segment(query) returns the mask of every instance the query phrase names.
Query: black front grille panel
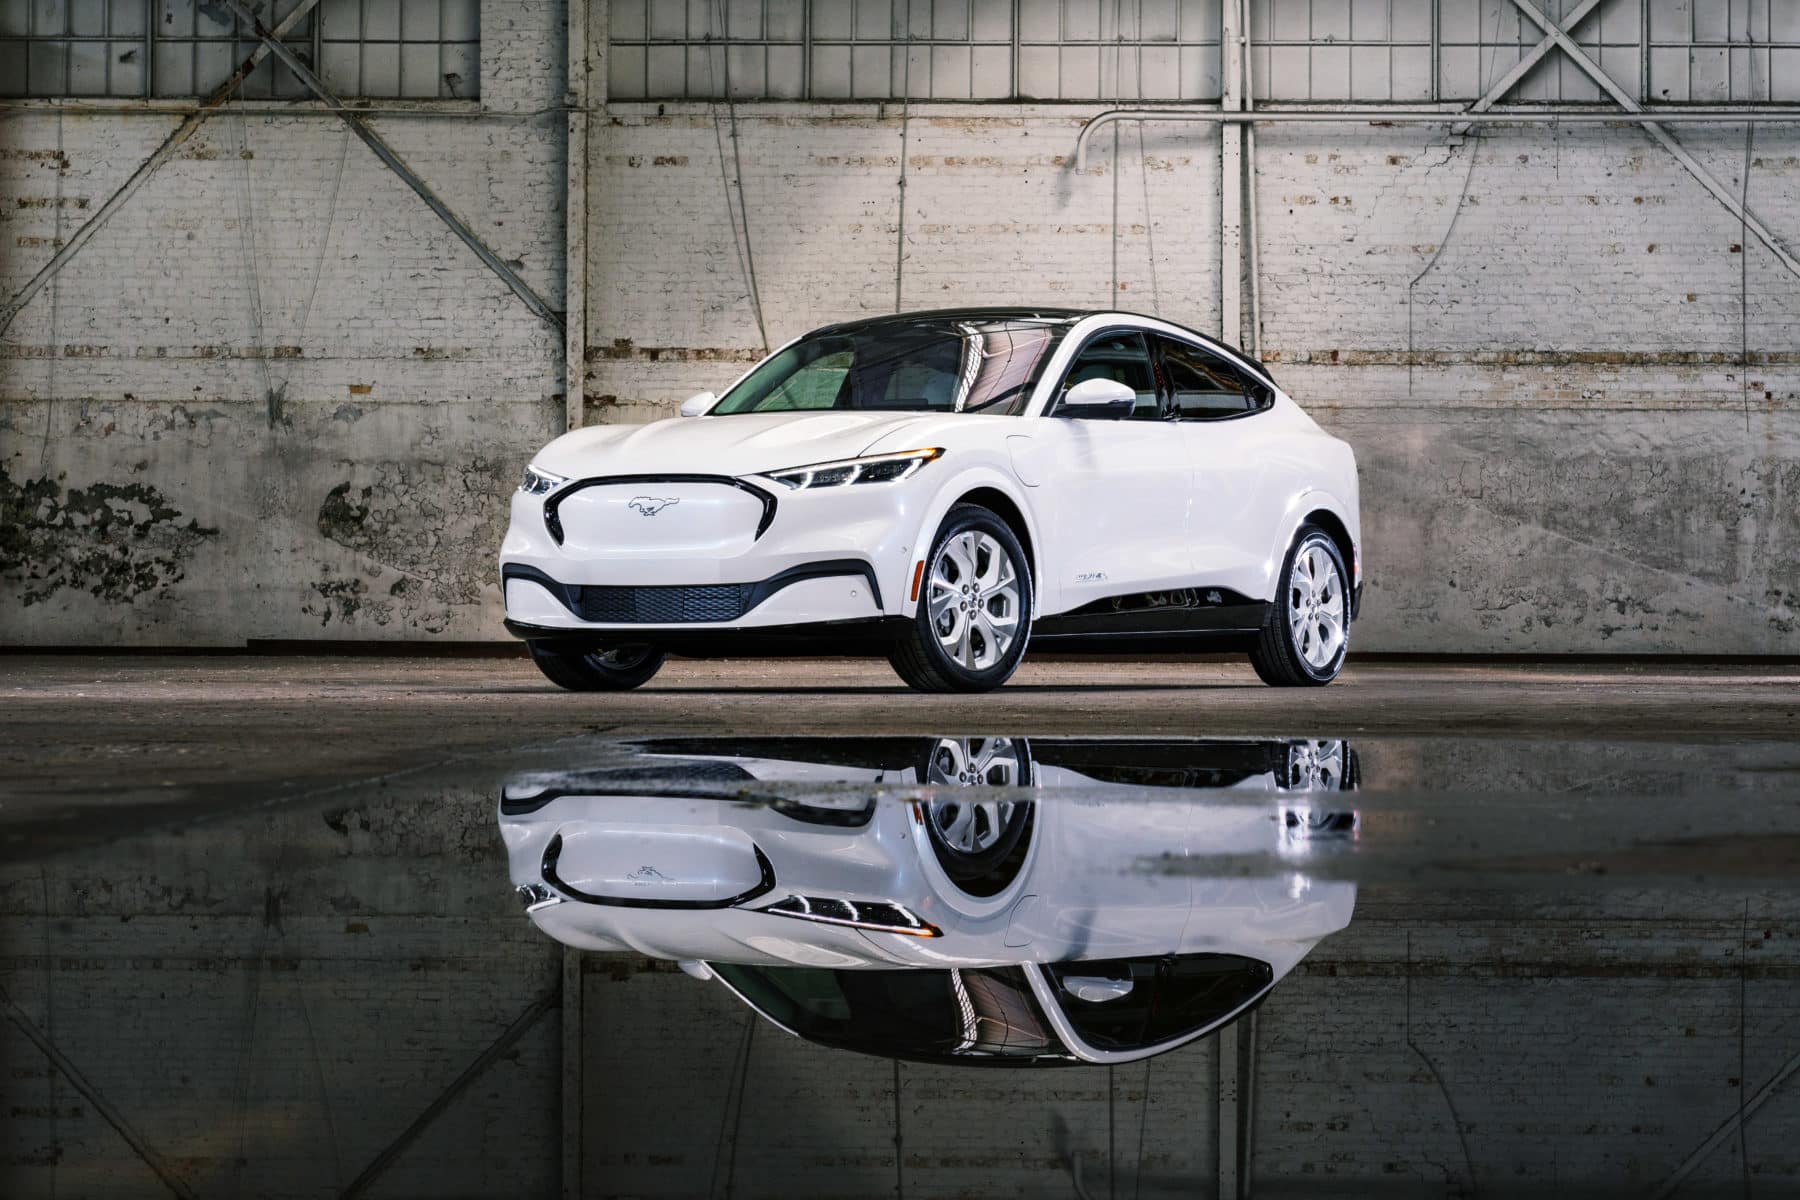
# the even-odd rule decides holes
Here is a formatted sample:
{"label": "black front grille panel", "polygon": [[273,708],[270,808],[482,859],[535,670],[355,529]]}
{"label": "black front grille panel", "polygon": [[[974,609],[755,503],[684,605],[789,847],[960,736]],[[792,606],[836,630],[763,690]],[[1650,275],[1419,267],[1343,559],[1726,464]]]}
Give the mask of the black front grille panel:
{"label": "black front grille panel", "polygon": [[633,623],[656,624],[733,621],[743,616],[752,605],[755,585],[730,584],[690,586],[596,586],[566,585],[571,610],[584,621],[617,624]]}
{"label": "black front grille panel", "polygon": [[881,609],[881,594],[872,567],[863,560],[841,559],[800,565],[757,582],[705,585],[645,586],[578,585],[561,583],[535,567],[519,564],[503,565],[502,578],[528,580],[543,587],[581,620],[597,624],[650,624],[669,625],[736,621],[785,587],[807,579],[856,575],[866,582],[875,609]]}

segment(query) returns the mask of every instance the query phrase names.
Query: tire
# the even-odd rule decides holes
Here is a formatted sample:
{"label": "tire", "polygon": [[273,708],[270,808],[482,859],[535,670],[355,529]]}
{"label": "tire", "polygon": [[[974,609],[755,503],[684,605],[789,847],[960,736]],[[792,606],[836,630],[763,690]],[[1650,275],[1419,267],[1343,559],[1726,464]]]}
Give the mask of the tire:
{"label": "tire", "polygon": [[[1314,525],[1301,526],[1280,571],[1277,593],[1249,656],[1258,676],[1270,686],[1325,686],[1338,676],[1345,658],[1350,634],[1350,601],[1348,573],[1336,544],[1324,530]],[[1325,601],[1316,607],[1310,603],[1316,595]]]}
{"label": "tire", "polygon": [[621,691],[639,688],[658,673],[667,657],[661,650],[649,645],[627,645],[606,649],[548,641],[531,641],[526,644],[533,660],[545,677],[560,687],[573,691]]}
{"label": "tire", "polygon": [[890,652],[890,662],[903,681],[915,689],[935,693],[989,691],[1002,685],[1016,671],[1029,639],[1032,604],[1032,584],[1028,560],[1014,532],[992,510],[961,503],[950,510],[932,542],[917,612]]}
{"label": "tire", "polygon": [[[990,897],[1004,890],[1016,877],[1029,849],[1035,803],[983,800],[961,803],[953,793],[932,798],[925,806],[926,834],[939,864],[957,887],[973,896]],[[1031,787],[1034,782],[1034,765],[1025,739],[994,737],[990,738],[942,738],[930,740],[923,749],[916,769],[920,783],[947,791],[959,787]]]}

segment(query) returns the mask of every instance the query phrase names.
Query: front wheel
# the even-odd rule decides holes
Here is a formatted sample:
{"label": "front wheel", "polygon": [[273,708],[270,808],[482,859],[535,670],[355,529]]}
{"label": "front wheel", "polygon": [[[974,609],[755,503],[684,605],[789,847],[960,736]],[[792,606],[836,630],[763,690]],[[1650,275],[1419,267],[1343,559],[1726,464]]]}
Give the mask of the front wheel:
{"label": "front wheel", "polygon": [[981,692],[999,687],[1016,671],[1029,637],[1032,585],[1026,556],[1016,536],[1003,520],[986,508],[962,503],[950,510],[931,545],[916,615],[899,638],[889,658],[895,670],[914,689],[930,692]]}
{"label": "front wheel", "polygon": [[1273,686],[1324,686],[1339,675],[1347,652],[1350,620],[1347,574],[1340,551],[1330,536],[1317,526],[1305,525],[1300,529],[1282,567],[1275,598],[1251,652],[1251,661],[1260,679]]}
{"label": "front wheel", "polygon": [[662,667],[666,656],[661,650],[647,644],[625,645],[603,650],[548,641],[534,640],[527,643],[533,661],[548,679],[562,688],[574,691],[609,691],[634,689],[649,681]]}

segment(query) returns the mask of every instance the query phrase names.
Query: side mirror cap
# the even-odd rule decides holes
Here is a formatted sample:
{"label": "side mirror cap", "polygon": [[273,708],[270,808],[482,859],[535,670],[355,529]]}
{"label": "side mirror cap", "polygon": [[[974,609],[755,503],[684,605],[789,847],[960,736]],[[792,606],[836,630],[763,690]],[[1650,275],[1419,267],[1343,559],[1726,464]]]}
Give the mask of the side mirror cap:
{"label": "side mirror cap", "polygon": [[680,406],[679,413],[680,417],[695,417],[704,415],[717,403],[718,397],[713,393],[709,391],[699,393],[685,400]]}
{"label": "side mirror cap", "polygon": [[1125,998],[1133,992],[1134,986],[1132,979],[1115,979],[1104,977],[1072,976],[1062,979],[1063,990],[1077,999],[1090,1003],[1104,1003]]}
{"label": "side mirror cap", "polygon": [[1136,393],[1130,386],[1115,380],[1096,378],[1083,381],[1068,389],[1062,398],[1058,411],[1065,410],[1067,416],[1080,418],[1127,417],[1135,410],[1137,399]]}

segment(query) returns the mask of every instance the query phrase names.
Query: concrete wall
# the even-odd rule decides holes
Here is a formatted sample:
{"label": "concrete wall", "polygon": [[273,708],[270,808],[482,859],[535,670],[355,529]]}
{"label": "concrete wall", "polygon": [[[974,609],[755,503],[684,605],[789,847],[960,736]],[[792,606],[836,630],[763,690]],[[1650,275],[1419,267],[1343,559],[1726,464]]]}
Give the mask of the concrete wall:
{"label": "concrete wall", "polygon": [[[251,638],[480,638],[499,633],[493,563],[519,466],[561,423],[561,334],[534,316],[339,120],[263,107],[212,118],[21,312],[0,341],[0,642],[233,645]],[[562,307],[564,5],[540,0],[485,3],[480,111],[449,115],[383,115],[372,120],[408,164],[540,293]],[[178,115],[11,111],[0,122],[0,289],[10,298],[178,123]]]}
{"label": "concrete wall", "polygon": [[[1258,136],[1263,351],[1284,384],[1360,453],[1371,597],[1356,646],[1384,651],[1793,653],[1800,608],[1800,283],[1672,158],[1634,127],[1484,128],[1465,141],[1443,127],[1328,126],[1266,128]],[[492,563],[515,470],[561,421],[561,344],[388,172],[330,120],[263,115],[215,119],[0,336],[0,641],[239,644],[248,638],[499,638]],[[685,394],[727,383],[772,343],[846,315],[971,302],[1119,304],[1215,331],[1219,322],[1218,134],[1196,126],[1122,127],[1099,136],[1086,174],[1070,165],[1083,107],[912,105],[737,105],[737,155],[723,107],[619,104],[593,122],[589,154],[587,420],[631,422],[668,414]],[[482,116],[378,119],[403,154],[535,288],[561,306],[563,7],[522,1],[484,6]],[[0,287],[14,292],[172,126],[174,117],[31,112],[0,120]],[[1678,136],[1778,234],[1800,239],[1800,134],[1785,125],[1758,128],[1745,184],[1743,130],[1684,126]]]}
{"label": "concrete wall", "polygon": [[[1283,384],[1360,455],[1371,598],[1355,644],[1370,651],[1794,653],[1800,621],[1800,283],[1669,155],[1632,127],[1489,128],[1463,141],[1442,128],[1334,126],[1262,130],[1257,152],[1264,355]],[[916,106],[906,126],[905,236],[899,269],[907,309],[986,301],[1126,307],[1218,331],[1218,133],[1184,126],[1122,127],[1116,176],[1111,134],[1099,135],[1085,175],[1070,162],[1085,108]],[[642,420],[669,413],[687,393],[728,383],[761,349],[734,212],[726,114],[625,104],[596,134],[590,277],[601,282],[592,297],[587,408],[590,420]],[[739,106],[737,120],[750,248],[768,340],[775,344],[828,320],[894,308],[902,125],[898,109]],[[1765,127],[1753,146],[1749,204],[1774,229],[1800,238],[1800,133]],[[1745,146],[1742,130],[1686,129],[1679,135],[1717,177],[1741,189]]]}

